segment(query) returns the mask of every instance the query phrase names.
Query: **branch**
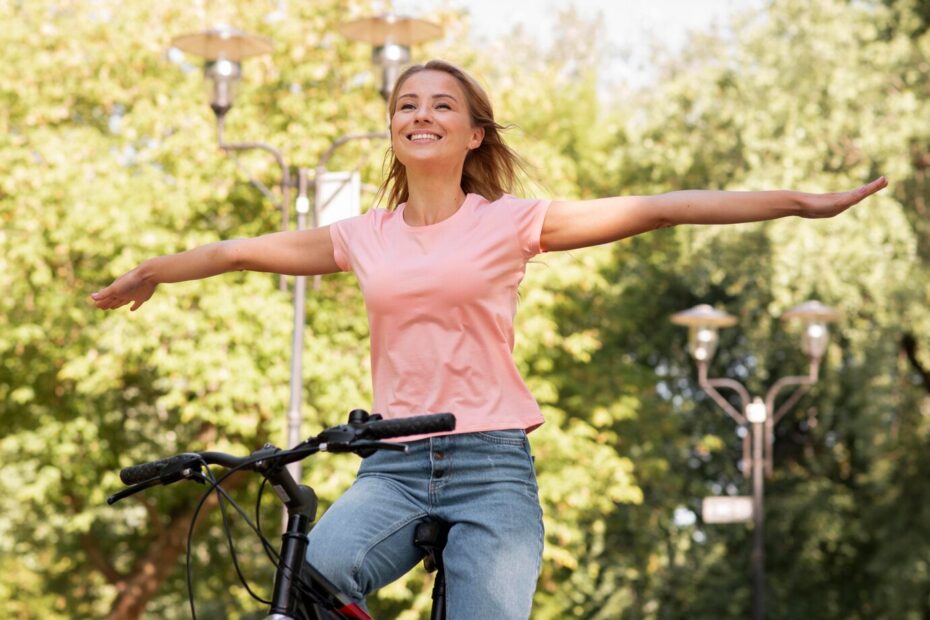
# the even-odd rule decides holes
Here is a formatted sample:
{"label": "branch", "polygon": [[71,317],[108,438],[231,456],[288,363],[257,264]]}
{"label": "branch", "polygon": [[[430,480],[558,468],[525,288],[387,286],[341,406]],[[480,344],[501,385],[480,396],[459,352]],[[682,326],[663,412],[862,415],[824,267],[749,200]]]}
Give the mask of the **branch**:
{"label": "branch", "polygon": [[927,392],[930,392],[930,371],[923,366],[917,356],[917,343],[916,339],[912,333],[908,332],[903,335],[901,339],[901,348],[915,371],[920,375],[923,386]]}
{"label": "branch", "polygon": [[137,495],[138,500],[144,507],[148,516],[151,528],[156,537],[161,535],[164,531],[164,522],[155,503],[140,495]]}
{"label": "branch", "polygon": [[115,585],[123,581],[126,577],[118,572],[99,548],[94,538],[89,532],[85,532],[81,538],[81,545],[93,567],[100,572],[109,583]]}

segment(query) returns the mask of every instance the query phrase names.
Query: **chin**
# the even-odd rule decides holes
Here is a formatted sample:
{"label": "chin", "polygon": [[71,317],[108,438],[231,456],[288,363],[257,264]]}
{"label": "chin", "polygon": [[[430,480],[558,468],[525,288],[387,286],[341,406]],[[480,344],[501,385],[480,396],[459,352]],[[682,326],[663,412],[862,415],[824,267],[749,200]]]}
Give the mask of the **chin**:
{"label": "chin", "polygon": [[429,168],[442,167],[446,168],[455,165],[448,157],[441,157],[434,154],[430,154],[424,153],[420,154],[414,153],[405,153],[401,156],[397,155],[395,151],[395,156],[400,163],[409,170],[411,168]]}

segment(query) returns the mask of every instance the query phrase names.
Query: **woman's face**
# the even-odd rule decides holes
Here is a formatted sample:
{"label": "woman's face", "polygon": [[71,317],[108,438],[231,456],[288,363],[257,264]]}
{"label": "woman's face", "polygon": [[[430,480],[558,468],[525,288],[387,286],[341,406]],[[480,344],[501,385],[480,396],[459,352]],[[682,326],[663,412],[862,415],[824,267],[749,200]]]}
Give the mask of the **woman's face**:
{"label": "woman's face", "polygon": [[468,151],[479,146],[484,134],[483,129],[472,126],[470,113],[463,89],[456,78],[444,71],[426,70],[410,76],[400,87],[391,119],[392,146],[396,157],[408,170],[436,165],[462,167]]}

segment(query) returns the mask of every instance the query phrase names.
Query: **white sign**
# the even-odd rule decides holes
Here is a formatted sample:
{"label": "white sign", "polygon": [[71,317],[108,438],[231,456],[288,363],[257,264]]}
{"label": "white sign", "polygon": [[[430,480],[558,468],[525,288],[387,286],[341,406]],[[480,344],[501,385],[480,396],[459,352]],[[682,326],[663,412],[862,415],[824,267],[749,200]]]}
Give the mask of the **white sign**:
{"label": "white sign", "polygon": [[702,518],[705,523],[731,523],[748,521],[752,519],[753,514],[752,497],[748,496],[716,496],[714,497],[704,497],[702,504]]}
{"label": "white sign", "polygon": [[316,180],[317,202],[317,226],[322,227],[343,219],[360,215],[360,177],[358,172],[325,172]]}

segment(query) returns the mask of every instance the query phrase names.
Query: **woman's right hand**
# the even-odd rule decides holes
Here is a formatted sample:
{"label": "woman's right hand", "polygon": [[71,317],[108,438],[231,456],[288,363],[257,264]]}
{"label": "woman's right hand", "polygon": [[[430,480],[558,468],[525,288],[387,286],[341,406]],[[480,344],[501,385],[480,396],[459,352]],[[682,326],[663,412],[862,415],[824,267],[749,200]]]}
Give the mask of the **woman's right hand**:
{"label": "woman's right hand", "polygon": [[112,284],[90,295],[93,302],[99,309],[116,309],[132,302],[130,310],[135,311],[152,296],[157,284],[143,277],[141,267],[137,267],[116,279]]}

